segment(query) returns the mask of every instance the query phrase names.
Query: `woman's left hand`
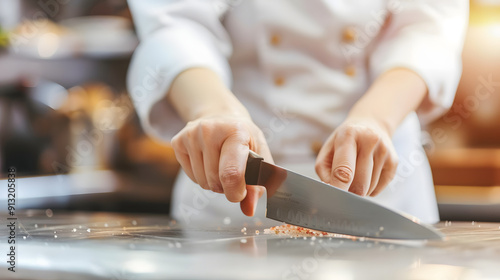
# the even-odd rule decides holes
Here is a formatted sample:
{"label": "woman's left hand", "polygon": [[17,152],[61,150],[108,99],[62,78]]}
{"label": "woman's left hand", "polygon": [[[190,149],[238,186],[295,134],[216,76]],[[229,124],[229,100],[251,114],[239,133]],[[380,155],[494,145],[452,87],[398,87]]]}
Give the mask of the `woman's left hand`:
{"label": "woman's left hand", "polygon": [[391,181],[395,175],[398,163],[398,158],[391,140],[390,133],[382,124],[375,120],[370,118],[348,118],[345,122],[334,131],[324,144],[319,153],[316,162],[316,171],[321,179],[325,182],[334,186],[362,196],[370,195],[374,196],[380,193]]}

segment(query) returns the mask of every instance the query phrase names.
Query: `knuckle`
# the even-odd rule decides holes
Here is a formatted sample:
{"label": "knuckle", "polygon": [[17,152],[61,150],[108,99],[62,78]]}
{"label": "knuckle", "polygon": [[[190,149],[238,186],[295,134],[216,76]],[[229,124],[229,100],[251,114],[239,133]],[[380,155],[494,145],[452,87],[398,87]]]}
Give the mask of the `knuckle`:
{"label": "knuckle", "polygon": [[199,131],[203,136],[207,136],[210,137],[215,129],[215,125],[214,123],[207,120],[201,120],[198,126]]}
{"label": "knuckle", "polygon": [[352,169],[348,166],[346,165],[342,165],[337,167],[333,170],[333,177],[345,184],[349,184],[352,181],[354,173]]}
{"label": "knuckle", "polygon": [[237,186],[239,182],[240,182],[242,177],[242,173],[238,168],[234,166],[230,166],[223,169],[221,174],[220,176],[220,180],[223,185],[228,187],[232,187]]}
{"label": "knuckle", "polygon": [[347,138],[354,138],[358,132],[358,128],[352,125],[348,125],[350,126],[346,126],[343,131],[343,136]]}
{"label": "knuckle", "polygon": [[380,156],[384,158],[386,158],[389,154],[389,147],[388,149],[387,145],[378,145],[376,153]]}
{"label": "knuckle", "polygon": [[374,146],[380,142],[381,140],[381,139],[380,135],[371,129],[370,128],[366,128],[364,131],[364,135],[363,136],[366,141]]}
{"label": "knuckle", "polygon": [[215,192],[222,193],[223,191],[221,184],[217,179],[213,178],[209,178],[208,181],[208,185],[211,190]]}
{"label": "knuckle", "polygon": [[180,137],[181,138],[180,134],[178,134],[174,136],[171,141],[171,145],[173,149],[178,150],[180,149],[181,143]]}

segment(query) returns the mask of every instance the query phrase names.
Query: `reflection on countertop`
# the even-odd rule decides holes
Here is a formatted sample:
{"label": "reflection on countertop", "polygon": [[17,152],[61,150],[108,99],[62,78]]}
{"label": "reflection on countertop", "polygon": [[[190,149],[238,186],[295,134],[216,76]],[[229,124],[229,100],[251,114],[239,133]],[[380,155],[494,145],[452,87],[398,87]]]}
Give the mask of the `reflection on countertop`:
{"label": "reflection on countertop", "polygon": [[[136,215],[95,212],[62,212],[49,210],[28,210],[18,213],[17,246],[18,269],[16,273],[8,272],[6,262],[1,262],[0,278],[19,279],[252,279],[499,279],[500,247],[500,223],[460,222],[443,222],[435,226],[447,236],[445,241],[424,242],[337,238],[289,238],[281,236],[262,234],[264,228],[258,220],[255,224],[233,224],[221,218],[219,223],[187,227],[163,215]],[[1,242],[0,247],[2,252],[7,252],[7,242]],[[1,238],[5,241],[8,233],[2,229]],[[7,215],[0,219],[6,224]],[[242,232],[244,225],[248,230]]]}

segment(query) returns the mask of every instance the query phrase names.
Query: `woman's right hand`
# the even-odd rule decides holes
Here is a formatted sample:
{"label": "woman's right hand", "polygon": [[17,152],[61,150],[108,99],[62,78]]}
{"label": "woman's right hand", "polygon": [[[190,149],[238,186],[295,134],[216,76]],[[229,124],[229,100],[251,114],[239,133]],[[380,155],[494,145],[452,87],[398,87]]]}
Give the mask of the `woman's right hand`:
{"label": "woman's right hand", "polygon": [[264,136],[261,130],[246,116],[231,114],[221,114],[201,117],[189,122],[171,141],[176,157],[185,172],[194,182],[199,184],[204,189],[211,190],[218,193],[223,193],[230,202],[240,202],[242,212],[249,217],[254,215],[257,202],[266,190],[261,186],[251,186],[245,184],[245,172],[249,149],[263,156],[266,161],[272,162],[272,157]]}

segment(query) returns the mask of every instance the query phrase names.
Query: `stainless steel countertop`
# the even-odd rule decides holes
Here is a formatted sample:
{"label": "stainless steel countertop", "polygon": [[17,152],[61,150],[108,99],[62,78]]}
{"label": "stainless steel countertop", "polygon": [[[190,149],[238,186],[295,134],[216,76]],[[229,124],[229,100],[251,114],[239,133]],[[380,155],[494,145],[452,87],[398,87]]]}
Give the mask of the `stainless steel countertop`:
{"label": "stainless steel countertop", "polygon": [[[69,213],[38,210],[27,210],[18,213],[16,273],[9,272],[5,261],[0,262],[0,279],[343,279],[500,279],[500,223],[444,222],[436,225],[447,237],[445,241],[422,242],[418,241],[405,242],[401,241],[337,238],[289,238],[281,236],[263,234],[263,226],[247,225],[247,234],[240,232],[244,225],[231,223],[221,218],[220,224],[186,227],[162,215],[127,215],[107,213]],[[6,225],[8,216],[4,215],[0,217],[2,222],[0,252],[4,257],[8,250]]]}

